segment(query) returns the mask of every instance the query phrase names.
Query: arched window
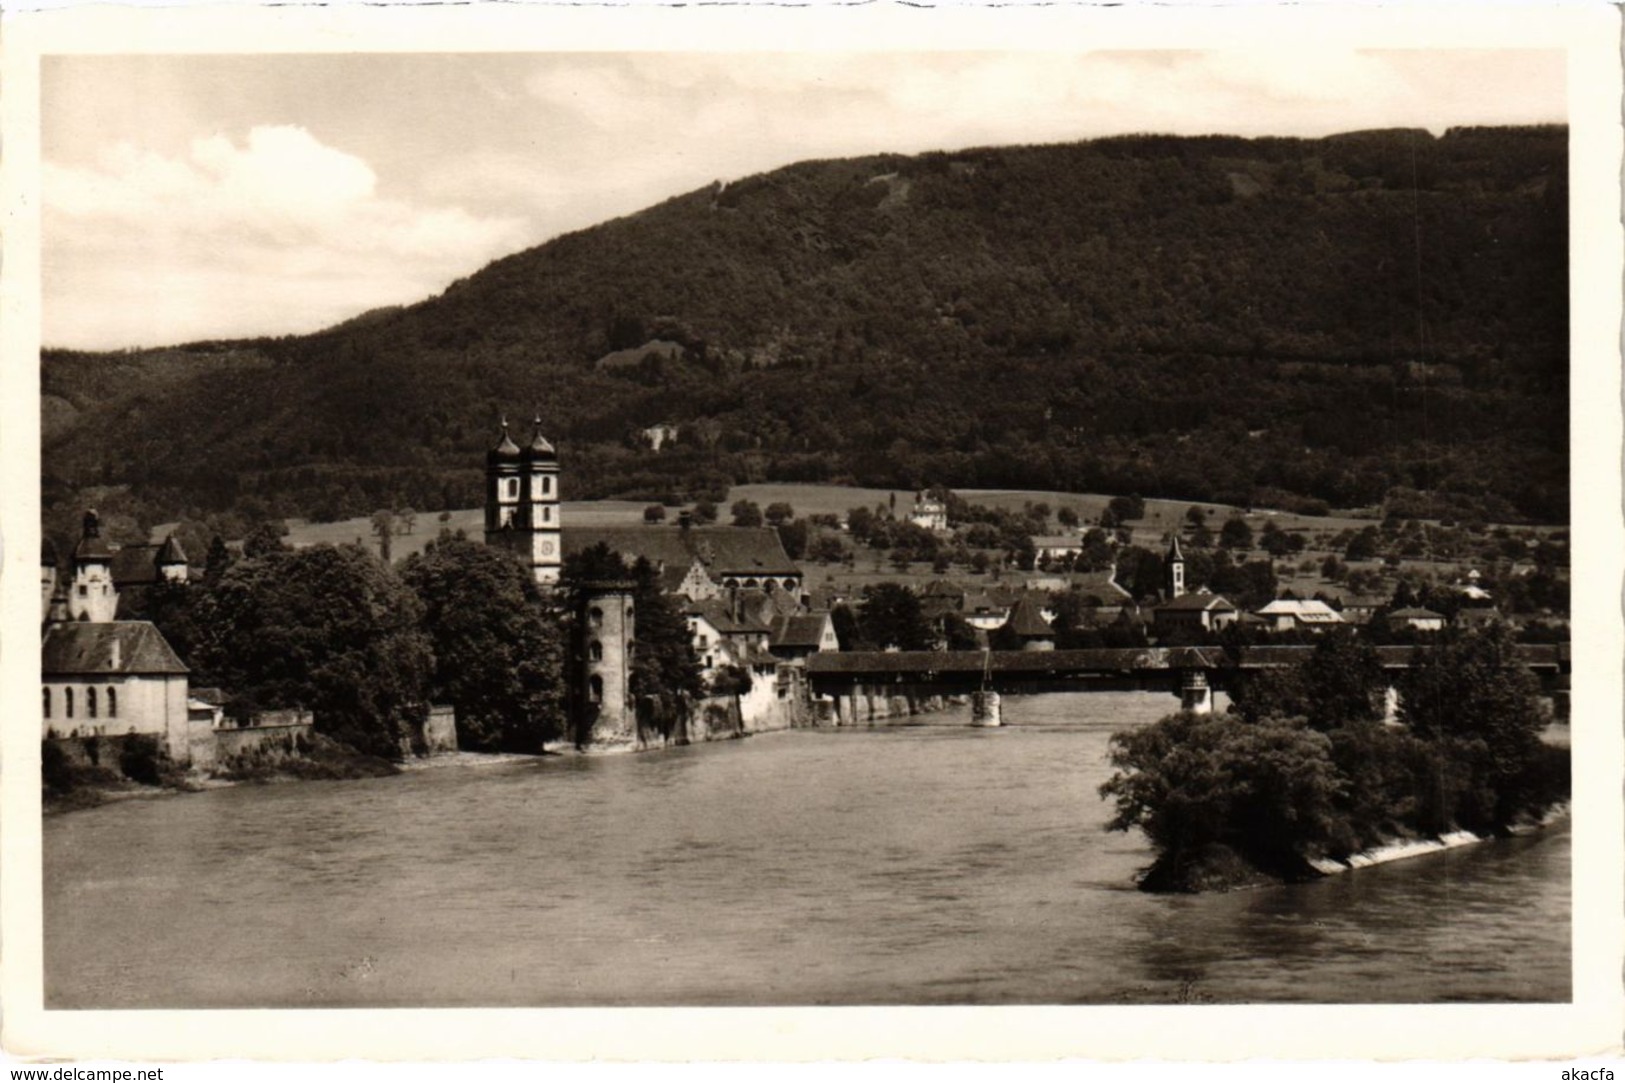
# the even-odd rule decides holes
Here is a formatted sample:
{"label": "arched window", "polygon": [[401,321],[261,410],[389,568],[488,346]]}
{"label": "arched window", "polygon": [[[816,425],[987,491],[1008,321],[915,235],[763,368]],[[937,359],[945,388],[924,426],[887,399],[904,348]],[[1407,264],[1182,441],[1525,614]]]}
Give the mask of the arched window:
{"label": "arched window", "polygon": [[588,615],[590,624],[596,626],[602,623],[603,616],[603,612],[601,608],[597,606],[589,607]]}
{"label": "arched window", "polygon": [[596,703],[601,702],[603,695],[603,682],[601,677],[597,675],[593,675],[590,679],[589,684],[589,695],[590,701]]}
{"label": "arched window", "polygon": [[70,687],[64,690],[65,717],[71,720],[74,716],[74,690]]}
{"label": "arched window", "polygon": [[601,642],[597,640],[592,640],[589,645],[589,656],[590,660],[595,662],[602,661],[603,657],[603,650]]}
{"label": "arched window", "polygon": [[516,499],[519,494],[519,479],[515,478],[507,478],[504,482],[506,496],[511,499]]}
{"label": "arched window", "polygon": [[107,710],[107,716],[110,718],[118,718],[118,705],[116,689],[110,687],[106,690]]}
{"label": "arched window", "polygon": [[552,494],[552,476],[543,474],[541,491],[544,496]]}
{"label": "arched window", "polygon": [[545,523],[551,523],[551,506],[544,505],[542,509],[542,521]]}
{"label": "arched window", "polygon": [[43,717],[49,720],[52,716],[52,698],[50,686],[47,686],[42,689],[43,693]]}
{"label": "arched window", "polygon": [[93,719],[98,717],[98,703],[96,691],[94,687],[87,688],[86,701],[87,717]]}

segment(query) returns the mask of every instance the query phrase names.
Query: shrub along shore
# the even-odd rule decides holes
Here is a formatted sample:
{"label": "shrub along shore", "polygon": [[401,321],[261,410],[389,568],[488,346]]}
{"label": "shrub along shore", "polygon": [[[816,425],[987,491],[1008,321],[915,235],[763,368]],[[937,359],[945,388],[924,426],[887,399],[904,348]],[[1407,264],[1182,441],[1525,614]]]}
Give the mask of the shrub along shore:
{"label": "shrub along shore", "polygon": [[1445,635],[1398,680],[1401,703],[1395,724],[1382,721],[1385,677],[1372,648],[1349,634],[1328,634],[1308,660],[1294,668],[1260,672],[1237,690],[1230,714],[1175,714],[1149,727],[1113,735],[1110,758],[1117,771],[1100,789],[1116,806],[1109,830],[1144,829],[1158,856],[1139,881],[1143,890],[1177,892],[1220,890],[1262,882],[1313,879],[1326,867],[1387,846],[1439,839],[1461,831],[1480,837],[1504,835],[1541,818],[1570,794],[1570,749],[1541,741],[1547,721],[1534,676],[1516,665],[1513,640],[1503,627],[1478,632]]}

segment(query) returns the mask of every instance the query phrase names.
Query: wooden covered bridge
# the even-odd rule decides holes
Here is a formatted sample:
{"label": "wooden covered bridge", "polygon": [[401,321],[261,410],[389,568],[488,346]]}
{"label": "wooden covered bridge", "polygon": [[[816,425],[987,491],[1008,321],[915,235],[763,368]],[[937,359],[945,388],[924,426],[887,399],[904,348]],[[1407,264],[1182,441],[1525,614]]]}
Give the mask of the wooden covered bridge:
{"label": "wooden covered bridge", "polygon": [[[1185,709],[1209,711],[1213,689],[1226,689],[1247,672],[1300,664],[1312,654],[1314,646],[1258,646],[1233,650],[1212,646],[1035,651],[829,652],[808,656],[806,672],[811,695],[830,699],[843,722],[866,715],[859,703],[879,697],[964,695],[979,691],[1019,694],[1143,690],[1165,690],[1180,696]],[[1570,645],[1520,645],[1518,661],[1540,676],[1547,691],[1566,690],[1571,661]],[[1423,646],[1386,646],[1375,648],[1385,671],[1409,669]]]}

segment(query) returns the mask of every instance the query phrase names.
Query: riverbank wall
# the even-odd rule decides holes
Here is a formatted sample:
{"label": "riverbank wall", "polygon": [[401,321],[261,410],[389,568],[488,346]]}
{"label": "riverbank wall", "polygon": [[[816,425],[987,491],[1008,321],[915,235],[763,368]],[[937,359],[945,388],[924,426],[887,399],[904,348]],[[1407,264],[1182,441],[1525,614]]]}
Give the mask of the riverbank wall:
{"label": "riverbank wall", "polygon": [[701,697],[685,712],[676,711],[657,699],[646,698],[637,702],[635,742],[620,746],[590,746],[587,751],[646,750],[744,737],[753,734],[779,731],[814,725],[815,720],[801,668],[783,664],[774,671],[753,672],[748,687],[740,691]]}

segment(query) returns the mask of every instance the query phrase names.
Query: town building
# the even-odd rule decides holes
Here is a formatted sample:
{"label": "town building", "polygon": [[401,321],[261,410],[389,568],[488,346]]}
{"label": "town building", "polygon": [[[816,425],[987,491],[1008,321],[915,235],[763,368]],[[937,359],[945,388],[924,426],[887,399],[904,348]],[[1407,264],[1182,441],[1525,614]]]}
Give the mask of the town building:
{"label": "town building", "polygon": [[781,615],[773,619],[768,648],[776,658],[794,663],[802,663],[812,653],[834,652],[840,649],[830,612],[811,612],[813,613]]}
{"label": "town building", "polygon": [[1446,622],[1444,615],[1434,611],[1418,607],[1407,607],[1391,611],[1387,615],[1387,623],[1390,630],[1411,629],[1430,632],[1443,630]]}
{"label": "town building", "polygon": [[1297,630],[1320,631],[1330,627],[1340,626],[1345,623],[1341,615],[1324,602],[1317,599],[1277,599],[1254,612],[1268,630],[1282,632]]}
{"label": "town building", "polygon": [[803,572],[786,554],[774,528],[698,527],[680,523],[676,525],[648,525],[624,527],[564,527],[563,535],[564,554],[569,557],[602,544],[630,563],[644,557],[661,575],[664,588],[696,601],[739,590],[786,594],[799,603],[803,593]]}
{"label": "town building", "polygon": [[1156,607],[1153,616],[1154,629],[1159,637],[1189,633],[1217,632],[1237,621],[1238,613],[1237,608],[1221,596],[1204,592],[1182,594]]}
{"label": "town building", "polygon": [[922,491],[916,493],[909,520],[913,524],[934,532],[946,533],[949,529],[946,503],[927,492]]}
{"label": "town building", "polygon": [[1031,539],[1034,548],[1035,560],[1052,562],[1076,558],[1083,550],[1082,536],[1076,534],[1035,535]]}

